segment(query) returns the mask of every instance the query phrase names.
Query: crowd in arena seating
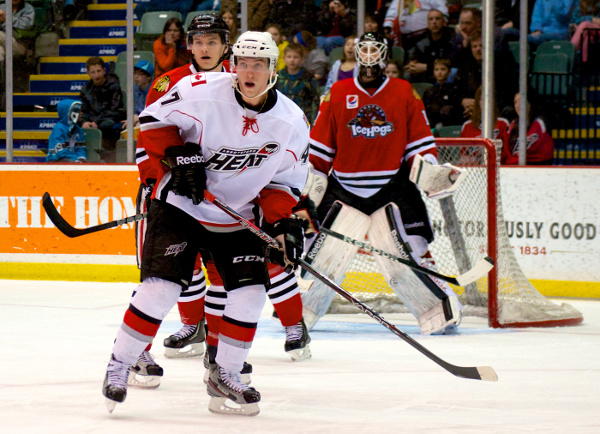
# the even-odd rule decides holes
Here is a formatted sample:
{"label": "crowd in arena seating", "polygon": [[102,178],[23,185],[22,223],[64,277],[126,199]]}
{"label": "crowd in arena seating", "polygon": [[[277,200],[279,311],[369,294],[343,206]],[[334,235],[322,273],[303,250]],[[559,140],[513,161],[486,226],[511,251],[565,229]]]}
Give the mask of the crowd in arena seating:
{"label": "crowd in arena seating", "polygon": [[[461,0],[379,0],[367,1],[364,32],[370,31],[383,33],[389,42],[390,61],[385,74],[410,81],[420,93],[433,129],[451,125],[471,125],[476,130],[481,130],[477,96],[482,80],[482,12],[480,7],[463,7]],[[311,120],[315,118],[319,101],[337,80],[356,76],[357,70],[353,52],[357,29],[356,0],[248,0],[248,26],[250,30],[267,31],[272,34],[280,49],[278,68],[280,76],[279,88],[301,106]],[[529,0],[529,40],[532,51],[545,40],[571,40],[585,62],[590,37],[582,38],[584,29],[600,29],[600,0]],[[515,95],[518,91],[518,65],[508,43],[519,39],[519,3],[511,0],[496,0],[496,20],[494,48],[496,85],[495,97],[500,119],[506,119],[507,125],[518,116],[514,106]],[[184,23],[173,17],[165,24],[163,34],[154,42],[155,76],[190,62],[190,54],[186,49]],[[181,12],[184,17],[190,12],[200,10],[221,14],[230,28],[232,44],[239,34],[239,6],[237,0],[182,0],[169,2],[169,9]],[[153,0],[137,4],[136,13],[139,17],[146,12],[165,9],[165,2]],[[29,12],[27,1],[13,0],[13,9],[17,18]],[[539,118],[546,129],[543,113],[537,113],[532,122]],[[19,54],[18,38],[14,40],[15,53]],[[4,27],[4,14],[0,10],[0,21]],[[4,43],[4,32],[0,32],[0,42]],[[503,136],[508,147],[508,133]],[[20,24],[13,19],[14,27]],[[0,47],[0,62],[3,51]]]}

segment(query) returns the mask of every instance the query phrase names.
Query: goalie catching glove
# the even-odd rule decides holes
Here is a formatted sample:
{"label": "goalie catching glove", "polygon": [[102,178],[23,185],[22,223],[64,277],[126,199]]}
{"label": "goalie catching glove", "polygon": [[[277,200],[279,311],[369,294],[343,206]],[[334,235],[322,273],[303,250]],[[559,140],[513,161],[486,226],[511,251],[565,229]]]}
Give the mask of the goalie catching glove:
{"label": "goalie catching glove", "polygon": [[195,205],[199,204],[204,198],[204,190],[206,186],[206,176],[203,156],[201,154],[201,149],[199,145],[191,143],[187,143],[183,146],[176,146],[170,147],[165,150],[165,156],[167,164],[170,168],[172,184],[171,190],[174,194],[187,197],[191,199]]}
{"label": "goalie catching glove", "polygon": [[409,179],[414,183],[431,199],[439,199],[452,195],[467,175],[467,170],[448,164],[438,165],[435,157],[428,153],[424,157],[419,154],[415,155],[413,164],[410,172]]}
{"label": "goalie catching glove", "polygon": [[304,237],[304,232],[307,225],[307,221],[299,218],[292,217],[280,219],[271,226],[265,228],[266,232],[279,242],[280,247],[278,248],[267,246],[266,251],[266,256],[269,261],[285,268],[285,271],[289,273],[297,268],[303,251]]}

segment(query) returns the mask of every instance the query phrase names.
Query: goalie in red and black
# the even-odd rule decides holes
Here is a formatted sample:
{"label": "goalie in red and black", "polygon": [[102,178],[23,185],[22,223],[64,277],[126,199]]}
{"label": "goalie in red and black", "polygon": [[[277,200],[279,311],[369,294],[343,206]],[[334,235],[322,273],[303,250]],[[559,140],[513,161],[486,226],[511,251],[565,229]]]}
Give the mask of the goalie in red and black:
{"label": "goalie in red and black", "polygon": [[[357,240],[363,240],[366,235],[373,246],[421,266],[434,267],[427,245],[433,241],[433,233],[421,193],[409,177],[411,166],[425,167],[430,176],[418,183],[430,197],[451,194],[451,185],[440,181],[448,169],[437,164],[437,151],[421,99],[406,80],[386,77],[383,72],[387,58],[387,42],[379,34],[367,33],[361,37],[355,48],[355,54],[359,69],[359,76],[338,81],[324,97],[310,139],[310,161],[313,167],[306,191],[318,207],[317,213],[322,226]],[[396,294],[416,317],[423,333],[449,332],[460,322],[462,308],[455,294],[447,284],[434,277],[416,273],[407,266],[380,256],[375,256],[385,278]],[[306,261],[327,275],[333,275],[339,285],[359,248],[320,233],[306,254]],[[307,293],[303,294],[304,318],[309,329],[325,314],[333,298],[333,291],[316,281]]]}

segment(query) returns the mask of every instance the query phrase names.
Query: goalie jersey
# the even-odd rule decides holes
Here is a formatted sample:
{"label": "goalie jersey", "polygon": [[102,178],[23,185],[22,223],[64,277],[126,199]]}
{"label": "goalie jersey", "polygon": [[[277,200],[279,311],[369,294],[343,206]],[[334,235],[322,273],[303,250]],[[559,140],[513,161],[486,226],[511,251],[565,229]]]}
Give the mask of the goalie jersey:
{"label": "goalie jersey", "polygon": [[332,170],[332,174],[345,189],[358,196],[364,198],[372,196],[393,179],[399,170],[403,160],[412,165],[412,158],[417,154],[429,154],[437,155],[435,144],[426,116],[424,107],[419,97],[406,80],[387,78],[372,95],[360,85],[356,77],[336,82],[324,99],[310,136],[310,160],[316,170],[326,175]]}
{"label": "goalie jersey", "polygon": [[271,90],[263,108],[257,113],[242,107],[241,98],[233,88],[230,73],[196,73],[181,79],[165,95],[145,109],[140,116],[141,130],[146,156],[154,164],[146,165],[138,158],[141,179],[146,179],[145,168],[162,166],[153,195],[181,209],[205,225],[221,228],[239,226],[237,222],[206,200],[195,206],[190,198],[173,194],[169,188],[170,175],[168,166],[162,162],[166,148],[191,142],[199,144],[206,166],[207,190],[248,219],[255,219],[255,202],[259,205],[266,220],[270,223],[291,215],[291,209],[297,203],[308,174],[308,123],[299,107],[279,92]]}

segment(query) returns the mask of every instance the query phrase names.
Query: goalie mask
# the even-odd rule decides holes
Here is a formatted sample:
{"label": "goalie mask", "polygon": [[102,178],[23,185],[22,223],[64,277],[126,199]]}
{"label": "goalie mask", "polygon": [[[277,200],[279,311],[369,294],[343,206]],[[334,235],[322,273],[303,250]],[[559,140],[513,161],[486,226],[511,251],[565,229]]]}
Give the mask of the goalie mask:
{"label": "goalie mask", "polygon": [[359,69],[360,75],[369,78],[376,78],[382,74],[385,68],[386,63],[388,59],[388,49],[387,42],[384,37],[376,33],[370,32],[361,36],[355,48],[355,56],[356,60],[359,65]]}
{"label": "goalie mask", "polygon": [[235,88],[239,93],[243,95],[237,81],[237,77],[234,73],[240,57],[255,58],[267,58],[270,75],[268,84],[265,90],[254,98],[257,98],[265,93],[274,86],[277,80],[276,65],[279,54],[279,50],[270,33],[266,32],[261,32],[249,31],[242,34],[232,47],[231,65],[233,65],[232,70],[232,80]]}

